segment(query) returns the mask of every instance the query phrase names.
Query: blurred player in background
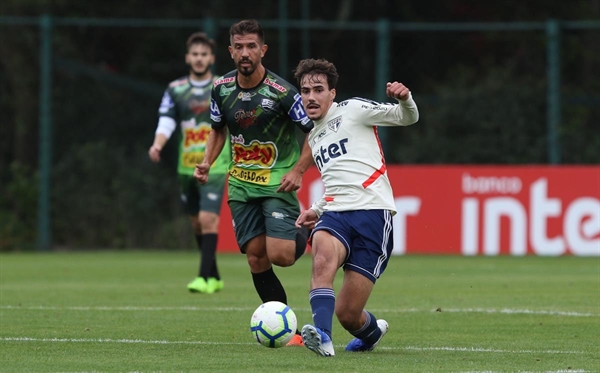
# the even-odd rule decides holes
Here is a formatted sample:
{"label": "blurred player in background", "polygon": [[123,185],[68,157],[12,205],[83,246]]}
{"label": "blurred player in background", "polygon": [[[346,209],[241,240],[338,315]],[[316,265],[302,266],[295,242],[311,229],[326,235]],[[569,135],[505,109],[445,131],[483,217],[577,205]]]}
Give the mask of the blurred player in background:
{"label": "blurred player in background", "polygon": [[[398,100],[398,104],[380,103],[360,98],[354,98],[338,103],[334,102],[338,75],[335,65],[325,60],[301,60],[295,71],[305,109],[309,118],[315,122],[308,139],[315,163],[320,172],[325,188],[324,196],[298,217],[297,226],[313,227],[312,240],[313,263],[309,297],[314,325],[305,325],[302,329],[302,336],[306,347],[322,356],[335,356],[332,340],[332,320],[334,311],[341,325],[355,337],[346,347],[347,351],[371,351],[388,331],[388,324],[364,309],[376,281],[386,268],[393,246],[392,217],[396,212],[392,190],[387,174],[385,161],[377,132],[377,126],[408,126],[418,121],[418,110],[408,88],[399,82],[387,83],[386,95]],[[344,269],[344,279],[336,301],[333,287],[334,278],[339,267]]]}
{"label": "blurred player in background", "polygon": [[162,150],[179,123],[181,130],[181,138],[179,146],[178,171],[181,188],[181,198],[190,217],[200,253],[200,262],[198,276],[186,286],[189,291],[209,294],[222,290],[224,285],[217,267],[216,254],[220,208],[227,176],[227,168],[231,158],[230,142],[226,143],[210,170],[211,182],[201,186],[197,183],[193,176],[195,165],[203,161],[210,130],[210,97],[214,79],[211,68],[215,60],[214,52],[215,42],[204,33],[198,32],[191,35],[187,41],[187,53],[184,58],[190,68],[189,75],[171,82],[164,94],[159,110],[159,119],[154,141],[149,150],[150,160],[159,163]]}
{"label": "blurred player in background", "polygon": [[[226,142],[229,128],[233,157],[230,169],[228,202],[232,214],[236,238],[241,252],[246,254],[255,288],[262,301],[279,301],[287,304],[287,295],[280,281],[273,270],[272,264],[284,267],[292,265],[305,251],[309,231],[305,228],[296,229],[295,222],[300,213],[296,190],[301,186],[302,176],[313,162],[308,145],[305,140],[301,153],[294,129],[298,127],[305,133],[309,132],[313,125],[304,111],[299,93],[295,87],[262,65],[262,59],[268,49],[261,26],[255,20],[245,20],[231,26],[229,51],[237,69],[226,74],[215,82],[212,94],[211,112],[212,128],[204,161],[196,167],[195,176],[201,184],[209,182],[213,175],[207,172]],[[294,345],[303,344],[298,334],[289,344]]]}

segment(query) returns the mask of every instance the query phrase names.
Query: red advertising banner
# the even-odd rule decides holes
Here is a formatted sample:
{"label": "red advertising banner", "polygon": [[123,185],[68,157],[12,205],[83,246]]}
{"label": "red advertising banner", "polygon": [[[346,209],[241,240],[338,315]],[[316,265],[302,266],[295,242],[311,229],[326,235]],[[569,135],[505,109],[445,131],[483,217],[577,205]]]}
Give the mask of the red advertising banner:
{"label": "red advertising banner", "polygon": [[[394,218],[394,254],[515,255],[557,256],[561,255],[600,256],[600,166],[389,166],[388,173],[394,191],[397,213]],[[303,208],[308,208],[317,199],[323,195],[323,187],[317,169],[313,168],[305,174],[302,187],[298,193]],[[219,251],[238,251],[230,221],[231,216],[225,203],[222,212],[219,240]]]}

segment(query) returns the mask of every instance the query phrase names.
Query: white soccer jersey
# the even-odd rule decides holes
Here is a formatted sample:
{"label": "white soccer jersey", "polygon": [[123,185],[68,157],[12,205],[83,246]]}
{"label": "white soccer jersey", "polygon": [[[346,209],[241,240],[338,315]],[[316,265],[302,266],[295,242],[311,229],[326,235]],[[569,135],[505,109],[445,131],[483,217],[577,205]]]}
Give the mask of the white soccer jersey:
{"label": "white soccer jersey", "polygon": [[325,117],[320,120],[314,120],[314,127],[309,134],[309,142],[315,163],[320,172],[325,188],[324,196],[310,207],[320,216],[323,211],[342,211],[384,209],[396,213],[395,203],[376,126],[407,126],[416,122],[419,116],[416,104],[410,96],[407,101],[399,101],[400,104],[380,103],[360,98],[354,98],[338,103],[333,103]]}

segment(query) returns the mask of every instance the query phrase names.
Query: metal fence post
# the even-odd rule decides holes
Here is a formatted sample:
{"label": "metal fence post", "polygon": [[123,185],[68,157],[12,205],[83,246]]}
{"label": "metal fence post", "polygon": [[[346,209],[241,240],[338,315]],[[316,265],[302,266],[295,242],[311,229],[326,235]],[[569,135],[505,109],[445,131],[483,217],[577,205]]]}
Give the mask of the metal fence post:
{"label": "metal fence post", "polygon": [[279,73],[283,79],[289,80],[288,65],[288,56],[287,52],[288,46],[287,29],[288,7],[287,0],[279,0],[279,43],[280,41],[279,50]]}
{"label": "metal fence post", "polygon": [[217,26],[214,18],[210,17],[208,17],[204,19],[204,32],[211,38],[215,39],[217,35]]}
{"label": "metal fence post", "polygon": [[[208,36],[208,37],[213,39],[214,40],[216,39],[217,33],[217,26],[215,21],[213,17],[208,17],[204,19],[204,31]],[[216,61],[211,68],[212,73],[215,74],[215,71],[216,65],[220,61]],[[216,51],[212,51],[215,52],[212,54],[216,54]]]}
{"label": "metal fence post", "polygon": [[52,144],[52,42],[53,22],[50,15],[45,14],[39,17],[39,21],[41,45],[40,46],[40,61],[39,116],[39,183],[38,202],[37,223],[38,227],[37,232],[37,251],[47,251],[51,249],[52,243],[50,208]]}
{"label": "metal fence post", "polygon": [[558,164],[561,162],[560,141],[560,130],[562,110],[561,103],[561,81],[560,40],[560,26],[557,20],[550,19],[546,23],[547,51],[547,144],[548,160],[550,164]]}
{"label": "metal fence post", "polygon": [[[376,38],[377,42],[376,49],[376,56],[374,98],[377,102],[382,102],[386,101],[385,89],[387,81],[389,80],[389,66],[390,60],[389,56],[390,44],[390,24],[388,19],[379,19],[377,23],[377,34]],[[384,153],[387,154],[389,149],[389,133],[388,129],[384,127],[379,127],[380,139]]]}
{"label": "metal fence post", "polygon": [[[310,52],[310,32],[309,27],[302,27],[302,58],[305,59],[309,58]],[[309,21],[310,5],[310,0],[302,0],[301,8],[302,20],[303,22]]]}

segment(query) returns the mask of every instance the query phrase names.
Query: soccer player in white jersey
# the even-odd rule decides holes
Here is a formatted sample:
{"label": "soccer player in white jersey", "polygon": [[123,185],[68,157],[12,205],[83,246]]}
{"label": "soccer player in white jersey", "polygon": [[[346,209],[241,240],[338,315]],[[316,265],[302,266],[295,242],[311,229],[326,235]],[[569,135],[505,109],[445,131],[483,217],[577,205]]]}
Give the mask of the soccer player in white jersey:
{"label": "soccer player in white jersey", "polygon": [[[325,60],[305,59],[300,62],[295,71],[305,109],[314,126],[308,138],[315,162],[320,172],[325,188],[324,196],[298,217],[295,225],[314,228],[311,236],[313,257],[312,273],[309,296],[314,325],[305,325],[302,329],[302,336],[306,347],[322,356],[335,356],[332,339],[332,322],[334,311],[341,325],[354,337],[346,347],[346,351],[359,352],[373,350],[388,330],[388,323],[364,309],[375,283],[386,267],[393,247],[392,216],[396,213],[394,199],[377,130],[377,126],[408,126],[418,121],[418,110],[408,88],[399,82],[387,83],[386,94],[397,100],[398,104],[380,103],[360,98],[354,98],[338,103],[334,102],[338,77],[335,65]],[[344,279],[336,300],[332,282],[339,267],[344,269]]]}

